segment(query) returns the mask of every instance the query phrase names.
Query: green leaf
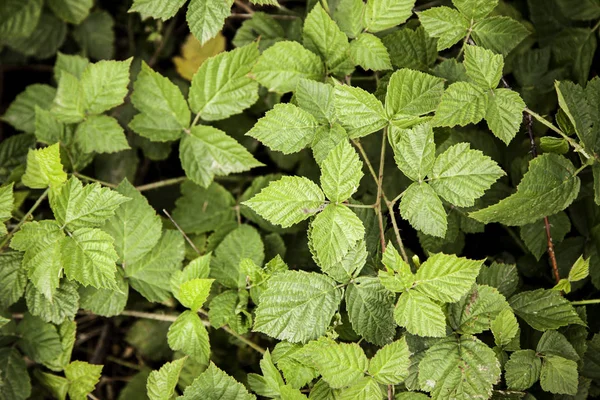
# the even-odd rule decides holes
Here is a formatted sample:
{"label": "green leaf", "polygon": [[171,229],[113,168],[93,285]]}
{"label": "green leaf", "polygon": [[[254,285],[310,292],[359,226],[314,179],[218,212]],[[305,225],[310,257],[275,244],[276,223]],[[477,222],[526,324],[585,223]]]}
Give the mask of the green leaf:
{"label": "green leaf", "polygon": [[75,280],[86,286],[90,285],[99,288],[109,288],[114,287],[115,283],[116,262],[118,258],[113,246],[113,238],[109,235],[99,229],[93,228],[78,228],[72,232],[62,241],[61,248],[61,258],[66,276],[71,280]]}
{"label": "green leaf", "polygon": [[544,331],[554,329],[571,324],[585,325],[578,315],[573,306],[556,291],[541,289],[537,290],[522,292],[510,298],[509,302],[516,315],[523,319],[533,328],[537,330]]}
{"label": "green leaf", "polygon": [[82,74],[81,79],[81,89],[83,93],[84,105],[87,114],[98,114],[111,109],[123,103],[124,99],[128,92],[129,76],[129,70],[132,58],[122,61],[100,61],[96,63],[88,65]]}
{"label": "green leaf", "polygon": [[408,290],[401,294],[394,312],[394,317],[397,324],[406,328],[407,331],[415,335],[430,337],[442,337],[446,336],[446,319],[442,307],[427,296],[415,290]]}
{"label": "green leaf", "polygon": [[437,43],[437,50],[440,51],[451,47],[467,35],[470,25],[469,20],[456,10],[445,6],[440,7],[435,7],[418,13],[419,20],[429,36],[434,37],[439,39]]}
{"label": "green leaf", "polygon": [[59,324],[66,320],[73,320],[79,307],[79,297],[76,283],[64,279],[50,300],[43,293],[39,291],[31,284],[27,286],[25,297],[26,303],[30,313],[33,315],[41,317],[44,321]]}
{"label": "green leaf", "polygon": [[15,129],[29,133],[35,133],[35,107],[37,106],[46,110],[50,108],[55,97],[56,93],[56,89],[48,85],[40,84],[34,84],[26,87],[25,91],[21,93],[13,100],[1,119],[14,127]]}
{"label": "green leaf", "polygon": [[103,225],[106,220],[115,215],[115,212],[121,204],[129,201],[130,199],[108,188],[103,188],[97,183],[87,185],[84,187],[80,180],[75,177],[71,177],[65,184],[50,192],[49,198],[51,207],[57,222],[63,227],[73,230],[84,227],[97,227]]}
{"label": "green leaf", "polygon": [[215,2],[210,0],[192,0],[188,6],[186,17],[191,33],[203,44],[212,38],[216,36],[223,26],[225,20],[229,15],[233,0],[228,0]]}
{"label": "green leaf", "polygon": [[193,400],[201,398],[208,400],[220,400],[224,399],[247,400],[256,400],[255,396],[250,394],[244,386],[218,368],[211,362],[208,368],[194,380],[192,384],[186,388],[184,394],[179,398],[182,400]]}
{"label": "green leaf", "polygon": [[343,85],[337,85],[335,88],[335,102],[336,114],[340,122],[347,132],[350,138],[357,138],[366,136],[384,127],[387,123],[386,113],[380,101],[372,94],[360,88]]}
{"label": "green leaf", "polygon": [[28,2],[23,2],[16,0],[8,0],[3,5],[0,15],[0,37],[5,38],[24,37],[28,36],[32,33],[36,26],[40,17],[43,5],[43,0],[35,0]]}
{"label": "green leaf", "polygon": [[411,180],[421,182],[430,173],[434,163],[435,157],[435,146],[433,130],[430,124],[426,123],[417,125],[413,128],[404,130],[393,128],[390,131],[389,139],[392,145],[394,152],[394,158],[399,169]]}
{"label": "green leaf", "polygon": [[363,175],[362,170],[363,165],[358,155],[352,146],[348,141],[342,141],[333,149],[329,153],[321,165],[321,185],[324,192],[331,202],[340,203],[346,200],[355,193],[358,188]]}
{"label": "green leaf", "polygon": [[324,339],[309,345],[312,350],[311,358],[316,368],[331,388],[342,388],[350,385],[363,376],[367,369],[369,362],[361,347],[355,343],[337,343],[330,339]]}
{"label": "green leaf", "polygon": [[183,305],[191,310],[191,311],[196,312],[201,308],[210,293],[211,286],[215,279],[193,279],[182,283],[179,289],[178,299],[181,303]]}
{"label": "green leaf", "polygon": [[69,383],[67,379],[63,377],[57,376],[53,374],[42,372],[39,370],[35,370],[34,374],[39,383],[57,399],[62,400],[66,399]]}
{"label": "green leaf", "polygon": [[252,319],[246,310],[248,305],[248,291],[241,291],[228,290],[212,298],[210,305],[209,316],[210,324],[213,328],[218,329],[228,324],[231,329],[240,334],[246,333],[251,327],[252,323]]}
{"label": "green leaf", "polygon": [[169,346],[174,350],[179,350],[191,357],[191,359],[202,364],[207,364],[210,357],[210,346],[208,333],[201,319],[195,311],[186,311],[179,315],[170,327],[167,335]]}
{"label": "green leaf", "polygon": [[127,270],[128,265],[136,261],[155,246],[161,236],[162,224],[154,209],[149,204],[145,197],[130,183],[126,179],[116,188],[116,192],[131,200],[119,206],[114,216],[108,219],[102,229],[113,237],[114,241],[114,246],[121,262]]}
{"label": "green leaf", "polygon": [[423,391],[430,392],[433,399],[442,399],[450,397],[459,400],[477,398],[489,398],[492,393],[492,388],[499,380],[501,371],[499,363],[493,350],[473,336],[465,335],[460,337],[450,336],[441,340],[427,350],[425,356],[419,365],[419,383]]}
{"label": "green leaf", "polygon": [[364,69],[367,70],[379,71],[392,69],[392,66],[388,52],[382,41],[378,37],[368,33],[361,33],[350,44],[350,55],[354,63]]}
{"label": "green leaf", "polygon": [[86,400],[88,394],[92,392],[99,381],[103,367],[102,365],[96,365],[81,361],[74,361],[65,367],[65,376],[70,382],[68,392],[70,398],[74,400]]}
{"label": "green leaf", "polygon": [[341,293],[332,279],[320,274],[297,271],[287,271],[273,276],[270,280],[266,290],[261,294],[260,303],[256,311],[256,318],[254,326],[254,331],[262,332],[280,340],[287,340],[294,343],[307,341],[318,338],[324,334],[341,300]]}
{"label": "green leaf", "polygon": [[575,349],[564,335],[554,330],[551,330],[544,332],[537,345],[536,350],[537,353],[546,356],[553,355],[562,357],[574,361],[579,361],[580,358]]}
{"label": "green leaf", "polygon": [[304,22],[303,31],[303,44],[305,48],[320,56],[324,60],[328,70],[335,74],[346,74],[352,71],[352,65],[347,65],[349,60],[350,52],[350,47],[347,36],[343,33],[337,25],[323,8],[320,3],[317,3],[308,14]]}
{"label": "green leaf", "polygon": [[[547,250],[547,240],[544,220],[541,219],[536,222],[524,225],[520,228],[520,236],[529,251],[530,251],[538,261]],[[571,225],[570,220],[566,213],[560,212],[554,215],[553,215],[548,218],[550,226],[550,232],[554,243],[560,243],[571,229]]]}
{"label": "green leaf", "polygon": [[402,258],[394,246],[389,241],[382,256],[382,262],[387,269],[387,271],[379,270],[379,278],[384,286],[391,292],[402,292],[410,288],[414,282],[414,276],[409,265]]}
{"label": "green leaf", "polygon": [[114,57],[115,34],[114,29],[115,22],[111,14],[106,11],[94,11],[79,25],[73,30],[73,36],[85,54],[94,59],[110,59]]}
{"label": "green leaf", "polygon": [[[85,101],[81,83],[76,77],[65,71],[60,74],[60,79],[58,83],[58,87],[53,102],[51,110],[58,120],[65,123],[77,123],[83,120],[85,116]],[[89,66],[85,68],[88,70]]]}
{"label": "green leaf", "polygon": [[247,171],[252,168],[264,165],[252,156],[242,145],[222,131],[214,127],[197,125],[193,127],[190,131],[180,142],[180,159],[187,176],[196,183],[206,188],[211,184],[215,175],[222,176]]}
{"label": "green leaf", "polygon": [[13,304],[23,295],[27,282],[27,271],[22,264],[22,253],[8,251],[0,254],[0,281],[4,282],[0,289],[0,307],[8,307]]}
{"label": "green leaf", "polygon": [[406,69],[402,69],[393,73],[390,79],[386,96],[386,111],[388,118],[394,122],[401,124],[405,120],[409,121],[415,117],[430,113],[435,110],[439,103],[444,89],[444,82],[442,79],[417,71]]}
{"label": "green leaf", "polygon": [[362,0],[340,0],[337,5],[337,6],[333,12],[333,18],[341,30],[350,38],[356,38],[364,29],[363,17],[365,5]]}
{"label": "green leaf", "polygon": [[357,278],[347,288],[345,294],[346,308],[353,330],[367,341],[380,346],[387,344],[393,339],[396,332],[393,315],[394,299],[377,278],[367,277]]}
{"label": "green leaf", "polygon": [[[233,115],[238,114],[255,103],[258,98],[258,83],[248,76],[259,56],[259,51],[255,42],[246,46],[222,53],[205,61],[194,75],[189,93],[189,103],[192,111],[200,116],[205,121],[221,120]],[[202,2],[211,3],[206,0],[195,0],[189,5],[188,14],[194,3]]]}
{"label": "green leaf", "polygon": [[469,19],[479,20],[487,16],[498,4],[498,0],[453,0],[452,2],[454,5],[460,12],[462,14]]}
{"label": "green leaf", "polygon": [[505,308],[492,320],[490,327],[492,332],[497,346],[506,346],[516,337],[519,331],[519,326],[516,318],[513,313],[509,308]]}
{"label": "green leaf", "polygon": [[17,327],[17,332],[20,337],[18,345],[25,355],[37,363],[45,364],[60,356],[62,349],[60,337],[54,325],[43,321],[42,319],[27,313]]}
{"label": "green leaf", "polygon": [[556,3],[563,15],[570,19],[577,20],[585,20],[596,19],[600,14],[600,5],[594,0],[585,0],[574,3],[567,0],[557,0]]}
{"label": "green leaf", "polygon": [[65,142],[67,138],[65,134],[65,125],[56,118],[51,112],[36,106],[35,109],[35,134],[38,141],[50,145],[61,141]]}
{"label": "green leaf", "polygon": [[176,202],[176,206],[173,212],[173,218],[186,233],[194,233],[199,234],[218,229],[227,223],[235,221],[235,213],[233,209],[235,201],[232,195],[218,183],[214,182],[206,188],[197,185],[190,181],[185,181],[181,186],[182,196]]}
{"label": "green leaf", "polygon": [[[29,398],[31,394],[31,383],[29,375],[27,371],[27,366],[23,358],[17,349],[13,347],[4,347],[0,349],[0,398],[8,400],[24,400]],[[10,382],[10,384],[4,384],[4,382]]]}
{"label": "green leaf", "polygon": [[14,206],[14,201],[13,190],[14,182],[7,185],[0,187],[0,224],[12,218],[12,213]]}
{"label": "green leaf", "polygon": [[452,127],[457,125],[462,126],[469,124],[475,124],[481,121],[485,117],[488,104],[488,98],[485,92],[469,83],[465,82],[457,82],[450,85],[444,93],[433,120],[434,126],[445,126]]}
{"label": "green leaf", "polygon": [[408,368],[410,364],[410,358],[411,353],[407,344],[406,340],[403,336],[402,338],[389,344],[378,350],[374,357],[370,360],[369,365],[368,372],[378,383],[390,385],[395,385],[401,383],[408,375]]}
{"label": "green leaf", "polygon": [[495,89],[492,93],[488,95],[488,103],[485,118],[489,128],[494,134],[498,138],[508,145],[518,132],[521,124],[523,111],[525,110],[526,105],[518,93],[508,89]]}
{"label": "green leaf", "polygon": [[129,289],[128,281],[124,278],[124,273],[122,269],[118,269],[116,276],[116,289],[98,289],[91,286],[78,288],[80,297],[79,306],[83,309],[90,311],[95,314],[106,317],[118,316],[125,308],[128,299]]}
{"label": "green leaf", "polygon": [[271,91],[282,93],[294,91],[300,79],[322,80],[325,74],[325,68],[320,58],[315,54],[296,42],[290,41],[283,41],[275,44],[262,53],[251,72],[257,81]]}
{"label": "green leaf", "polygon": [[49,0],[48,5],[55,14],[64,21],[77,25],[81,23],[88,15],[93,5],[93,0],[85,0],[81,1],[77,0]]}
{"label": "green leaf", "polygon": [[337,123],[336,123],[331,126],[319,126],[317,130],[312,144],[311,145],[314,158],[317,163],[321,164],[327,156],[331,150],[337,146],[341,141],[348,140],[348,136],[344,128]]}
{"label": "green leaf", "polygon": [[408,68],[418,70],[427,70],[435,62],[437,55],[437,40],[428,36],[421,25],[417,29],[413,30],[409,28],[400,29],[387,35],[382,38],[383,43],[388,50],[391,62],[394,66],[400,68]]}
{"label": "green leaf", "polygon": [[463,296],[459,301],[448,306],[448,319],[450,324],[456,332],[463,334],[478,334],[490,329],[493,320],[504,310],[510,308],[503,295],[500,294],[497,289],[483,285],[475,285],[471,291]]}
{"label": "green leaf", "polygon": [[34,150],[29,150],[27,157],[27,166],[26,171],[22,178],[23,184],[31,188],[43,189],[49,186],[54,187],[58,186],[67,179],[67,175],[64,171],[60,159],[60,147],[58,143],[42,149]]}
{"label": "green leaf", "polygon": [[149,252],[136,261],[125,266],[125,272],[132,287],[150,301],[158,302],[167,300],[170,296],[170,279],[172,274],[176,271],[180,270],[184,255],[184,240],[182,236],[179,232],[172,230],[164,230],[162,236]]}
{"label": "green leaf", "polygon": [[506,373],[505,376],[508,388],[516,390],[525,390],[530,387],[539,379],[542,365],[534,350],[520,350],[512,353],[505,366]]}
{"label": "green leaf", "polygon": [[189,126],[191,115],[187,103],[178,87],[167,78],[152,70],[146,63],[142,61],[142,68],[135,81],[131,101],[135,108],[142,113],[135,116],[129,125],[135,132],[153,141],[162,141],[175,140],[181,137],[183,130]]}
{"label": "green leaf", "polygon": [[504,61],[502,56],[495,54],[491,51],[476,46],[466,45],[464,65],[468,76],[472,83],[485,90],[491,89],[495,89],[498,85],[502,76]]}
{"label": "green leaf", "polygon": [[298,152],[312,143],[318,124],[314,117],[308,112],[291,104],[276,104],[273,109],[267,112],[264,117],[259,120],[247,134],[261,142],[272,150],[279,151],[286,154]]}
{"label": "green leaf", "polygon": [[416,229],[426,234],[439,237],[444,237],[447,229],[447,220],[445,211],[442,202],[429,184],[425,182],[419,183],[415,182],[407,188],[402,197],[400,204],[400,213],[403,219],[408,220],[411,225]]}
{"label": "green leaf", "polygon": [[185,0],[178,0],[166,3],[159,0],[134,0],[132,5],[128,12],[138,12],[144,16],[149,16],[156,19],[168,20],[175,15],[185,2]]}
{"label": "green leaf", "polygon": [[262,396],[272,397],[280,395],[280,387],[286,385],[279,372],[272,361],[270,353],[268,349],[264,354],[260,362],[260,368],[263,375],[253,374],[248,374],[248,385],[253,391]]}
{"label": "green leaf", "polygon": [[352,386],[340,390],[336,390],[334,395],[337,395],[340,400],[380,400],[384,395],[380,385],[372,377],[364,376],[354,382]]}
{"label": "green leaf", "polygon": [[147,393],[150,400],[171,400],[175,393],[175,388],[185,362],[187,358],[185,357],[174,361],[165,363],[158,371],[152,371],[149,376],[147,382]]}
{"label": "green leaf", "polygon": [[535,222],[546,216],[550,216],[568,207],[574,200],[579,192],[580,180],[575,174],[575,169],[571,162],[562,156],[550,153],[534,158],[530,163],[529,169],[517,187],[517,192],[495,204],[481,210],[470,213],[469,216],[483,223],[498,222],[507,225],[515,225],[520,226]]}
{"label": "green leaf", "polygon": [[574,282],[582,280],[589,276],[590,258],[585,259],[581,255],[575,262],[571,268],[568,275],[568,279],[570,282]]}
{"label": "green leaf", "polygon": [[285,228],[293,225],[308,218],[318,212],[324,204],[325,200],[324,194],[318,186],[307,178],[295,176],[285,176],[278,180],[272,182],[258,194],[243,203],[244,204],[272,223],[280,225]]}
{"label": "green leaf", "polygon": [[302,110],[307,111],[320,123],[332,123],[335,121],[334,96],[334,87],[331,85],[311,80],[300,78],[294,93],[296,103]]}
{"label": "green leaf", "polygon": [[500,54],[506,55],[531,33],[519,22],[511,18],[502,16],[496,16],[484,19],[474,24],[472,32],[472,36],[476,44],[484,47]]}
{"label": "green leaf", "polygon": [[404,23],[412,14],[412,10],[415,4],[415,0],[368,0],[366,5],[364,18],[366,29],[371,32],[377,32],[385,30]]}
{"label": "green leaf", "polygon": [[278,368],[282,372],[285,379],[289,385],[300,388],[304,386],[309,382],[318,377],[319,373],[313,368],[312,363],[307,363],[303,356],[306,348],[301,345],[282,341],[275,346],[272,352],[272,357]]}
{"label": "green leaf", "polygon": [[315,218],[312,222],[309,234],[309,240],[312,247],[318,260],[317,264],[326,269],[341,261],[349,251],[358,241],[364,237],[365,231],[364,227],[360,219],[347,206],[330,204],[320,213]]}
{"label": "green leaf", "polygon": [[557,394],[575,395],[578,391],[578,380],[577,363],[559,356],[549,355],[544,358],[541,369],[540,381],[542,389],[545,391]]}
{"label": "green leaf", "polygon": [[592,127],[593,121],[593,111],[589,103],[586,99],[584,89],[580,86],[568,81],[563,82],[554,82],[560,108],[565,114],[572,125],[577,135],[587,149],[596,149],[597,133]]}
{"label": "green leaf", "polygon": [[63,44],[67,33],[67,25],[53,14],[47,11],[43,11],[33,32],[26,37],[22,37],[10,39],[5,42],[7,46],[12,48],[25,55],[33,56],[39,59],[43,59],[51,57],[55,55],[57,51]]}
{"label": "green leaf", "polygon": [[505,173],[494,161],[479,150],[470,149],[468,143],[459,143],[449,148],[436,159],[429,177],[431,179],[430,184],[437,194],[452,204],[463,207],[474,206],[475,200],[480,197]]}
{"label": "green leaf", "polygon": [[475,280],[483,263],[483,260],[471,260],[453,255],[448,255],[439,253],[432,256],[423,263],[416,273],[415,289],[435,300],[442,302],[456,302],[469,291]]}

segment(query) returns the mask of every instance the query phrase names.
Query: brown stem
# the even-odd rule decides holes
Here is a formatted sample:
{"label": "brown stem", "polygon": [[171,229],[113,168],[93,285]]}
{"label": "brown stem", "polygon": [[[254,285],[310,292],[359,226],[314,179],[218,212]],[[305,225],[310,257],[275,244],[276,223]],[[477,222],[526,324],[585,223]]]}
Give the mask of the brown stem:
{"label": "brown stem", "polygon": [[188,243],[197,254],[200,255],[202,254],[192,241],[177,223],[165,209],[163,209],[163,213],[166,215],[179,231],[181,233]]}
{"label": "brown stem", "polygon": [[184,176],[181,177],[173,178],[165,180],[155,182],[143,185],[137,186],[136,189],[141,192],[142,191],[152,190],[166,186],[175,185],[184,181],[188,178]]}
{"label": "brown stem", "polygon": [[376,203],[377,207],[375,209],[378,217],[378,221],[380,234],[381,248],[384,252],[386,247],[385,238],[385,233],[383,221],[382,210],[381,205],[383,194],[382,187],[383,181],[383,177],[385,161],[385,155],[387,136],[387,126],[383,131],[380,158],[379,172],[377,182],[377,194]]}
{"label": "brown stem", "polygon": [[235,0],[235,4],[239,7],[241,8],[249,14],[253,14],[254,12],[254,11],[251,7],[240,0]]}

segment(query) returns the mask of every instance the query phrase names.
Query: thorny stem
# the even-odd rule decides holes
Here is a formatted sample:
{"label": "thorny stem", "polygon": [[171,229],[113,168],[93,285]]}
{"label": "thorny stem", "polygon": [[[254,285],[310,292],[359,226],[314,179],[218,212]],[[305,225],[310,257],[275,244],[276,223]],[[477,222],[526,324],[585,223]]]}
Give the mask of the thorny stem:
{"label": "thorny stem", "polygon": [[0,249],[3,249],[4,247],[9,241],[14,234],[29,218],[33,213],[47,197],[50,189],[46,189],[29,210],[21,219],[17,225],[9,232],[0,244]]}
{"label": "thorny stem", "polygon": [[183,236],[188,243],[192,248],[198,255],[201,255],[201,253],[198,248],[197,248],[193,242],[186,234],[182,229],[172,217],[164,208],[162,212],[166,215],[179,231]]}

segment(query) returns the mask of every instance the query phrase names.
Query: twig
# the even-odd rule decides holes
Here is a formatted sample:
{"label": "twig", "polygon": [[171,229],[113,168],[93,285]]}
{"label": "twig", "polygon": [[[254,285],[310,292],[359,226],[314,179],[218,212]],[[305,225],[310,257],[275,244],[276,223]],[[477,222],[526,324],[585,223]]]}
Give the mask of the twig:
{"label": "twig", "polygon": [[466,46],[469,42],[470,36],[472,32],[473,26],[473,21],[471,20],[470,26],[468,30],[467,34],[465,38],[462,46],[456,58],[458,60],[462,55],[466,48]]}
{"label": "twig", "polygon": [[406,263],[409,263],[409,260],[403,244],[403,243],[397,223],[394,211],[393,209],[395,201],[390,202],[386,200],[386,204],[387,204],[391,219],[395,236],[403,258]]}
{"label": "twig", "polygon": [[187,179],[186,175],[181,177],[173,178],[155,182],[143,185],[137,186],[136,189],[141,192],[155,189],[180,183],[186,180]]}
{"label": "twig", "polygon": [[202,254],[192,241],[177,223],[165,209],[163,209],[163,213],[166,215],[179,231],[181,233],[188,243],[197,254],[200,255]]}
{"label": "twig", "polygon": [[50,189],[46,189],[29,210],[23,217],[15,227],[9,232],[0,244],[0,249],[3,249],[4,247],[9,241],[14,234],[26,221],[46,198],[48,195]]}
{"label": "twig", "polygon": [[393,398],[394,386],[390,384],[387,387],[387,396],[388,400],[393,400]]}
{"label": "twig", "polygon": [[379,171],[377,182],[377,191],[376,206],[375,210],[377,214],[380,233],[381,249],[385,252],[385,233],[382,214],[381,202],[383,195],[382,191],[383,179],[384,168],[385,162],[385,154],[387,138],[387,127],[383,128],[382,141],[380,156],[380,160]]}
{"label": "twig", "polygon": [[590,300],[585,300],[575,301],[571,301],[571,305],[575,306],[580,305],[587,305],[596,304],[600,304],[600,299],[592,299]]}
{"label": "twig", "polygon": [[[273,14],[269,14],[270,17],[275,19],[286,20],[294,20],[299,18],[301,18],[295,15],[285,15]],[[228,18],[249,19],[253,17],[253,14],[252,14],[231,13],[228,17]]]}
{"label": "twig", "polygon": [[352,142],[359,151],[364,161],[368,168],[368,169],[372,176],[376,183],[378,180],[378,178],[372,165],[369,160],[365,151],[361,144],[358,140],[353,140]]}
{"label": "twig", "polygon": [[101,330],[100,335],[93,354],[89,362],[92,364],[103,364],[103,353],[105,353],[104,349],[106,340],[110,330],[110,323],[106,321]]}
{"label": "twig", "polygon": [[253,14],[254,12],[254,10],[249,6],[240,0],[235,0],[235,4],[239,7],[241,8],[249,14]]}
{"label": "twig", "polygon": [[100,184],[107,187],[114,188],[118,187],[118,185],[104,181],[93,178],[82,174],[77,172],[73,172],[72,175],[84,180],[91,182],[99,183]]}

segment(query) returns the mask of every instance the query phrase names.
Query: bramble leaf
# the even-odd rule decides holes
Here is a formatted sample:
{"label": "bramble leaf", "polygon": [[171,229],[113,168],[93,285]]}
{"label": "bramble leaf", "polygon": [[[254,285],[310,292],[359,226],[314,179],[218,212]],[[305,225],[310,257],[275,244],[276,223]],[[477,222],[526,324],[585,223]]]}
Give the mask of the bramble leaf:
{"label": "bramble leaf", "polygon": [[358,155],[350,143],[344,140],[333,149],[329,153],[321,165],[321,185],[325,194],[331,202],[340,203],[346,200],[355,193],[358,188],[363,175],[362,170],[363,165]]}

